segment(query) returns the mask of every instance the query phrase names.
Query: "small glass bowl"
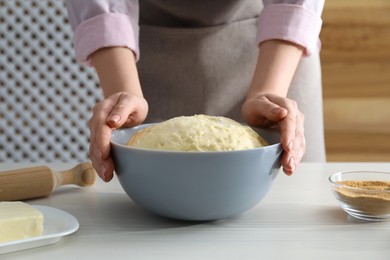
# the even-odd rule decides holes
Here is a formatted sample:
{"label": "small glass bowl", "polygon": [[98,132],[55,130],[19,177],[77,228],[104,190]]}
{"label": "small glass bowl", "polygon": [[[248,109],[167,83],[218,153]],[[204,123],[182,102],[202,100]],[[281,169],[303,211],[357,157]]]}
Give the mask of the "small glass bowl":
{"label": "small glass bowl", "polygon": [[348,171],[335,173],[329,177],[333,193],[340,203],[343,210],[353,217],[364,220],[373,221],[381,221],[390,220],[390,172],[366,171]]}

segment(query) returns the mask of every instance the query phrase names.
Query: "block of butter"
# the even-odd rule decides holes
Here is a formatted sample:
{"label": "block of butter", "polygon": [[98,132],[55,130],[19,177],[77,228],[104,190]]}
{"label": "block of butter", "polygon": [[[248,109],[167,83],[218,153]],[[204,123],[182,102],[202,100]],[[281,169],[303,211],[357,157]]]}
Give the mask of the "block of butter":
{"label": "block of butter", "polygon": [[28,238],[41,235],[43,232],[43,228],[44,218],[42,213],[38,210],[26,203],[19,201],[13,202],[0,202],[0,242],[6,242],[26,238]]}

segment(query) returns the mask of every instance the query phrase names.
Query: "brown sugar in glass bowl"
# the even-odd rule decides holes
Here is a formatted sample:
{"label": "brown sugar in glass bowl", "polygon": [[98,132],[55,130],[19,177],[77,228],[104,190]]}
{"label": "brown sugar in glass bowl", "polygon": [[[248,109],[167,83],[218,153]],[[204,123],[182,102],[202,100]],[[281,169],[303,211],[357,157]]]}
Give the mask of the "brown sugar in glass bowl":
{"label": "brown sugar in glass bowl", "polygon": [[366,171],[348,171],[346,172],[339,172],[334,174],[329,177],[329,180],[332,186],[332,190],[336,198],[340,203],[343,210],[353,217],[364,220],[375,221],[379,221],[390,220],[390,172]]}

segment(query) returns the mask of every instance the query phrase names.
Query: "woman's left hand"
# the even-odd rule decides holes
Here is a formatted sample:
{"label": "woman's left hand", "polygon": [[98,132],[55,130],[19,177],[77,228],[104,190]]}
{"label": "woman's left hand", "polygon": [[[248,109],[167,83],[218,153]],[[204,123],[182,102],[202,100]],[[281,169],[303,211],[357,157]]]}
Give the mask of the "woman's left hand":
{"label": "woman's left hand", "polygon": [[282,154],[281,163],[284,171],[287,175],[291,175],[295,170],[297,166],[300,162],[306,150],[306,143],[304,133],[304,115],[299,109],[297,104],[294,100],[273,94],[264,94],[258,94],[252,97],[247,97],[242,107],[242,115],[249,125],[260,127],[279,127],[281,132],[281,144],[285,152]]}

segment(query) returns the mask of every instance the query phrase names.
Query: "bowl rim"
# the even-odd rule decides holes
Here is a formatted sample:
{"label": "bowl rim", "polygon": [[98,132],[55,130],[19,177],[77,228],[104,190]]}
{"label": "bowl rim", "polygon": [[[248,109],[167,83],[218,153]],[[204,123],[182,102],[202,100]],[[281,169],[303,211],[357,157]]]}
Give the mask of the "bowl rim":
{"label": "bowl rim", "polygon": [[113,145],[129,150],[143,152],[157,153],[180,154],[215,154],[235,153],[252,152],[271,149],[277,149],[278,153],[283,151],[281,143],[279,142],[265,146],[254,148],[237,150],[215,151],[186,151],[164,150],[157,150],[141,148],[129,146],[128,145],[119,143],[112,140],[112,136],[115,132],[127,129],[131,129],[136,128],[142,126],[146,126],[155,124],[157,123],[149,123],[145,124],[142,124],[132,127],[114,129],[112,132],[110,140],[110,144]]}
{"label": "bowl rim", "polygon": [[280,147],[281,150],[281,145],[280,143],[276,143],[274,144],[261,147],[255,148],[236,150],[216,151],[185,151],[165,150],[157,150],[141,148],[133,147],[110,140],[110,143],[119,147],[129,150],[144,152],[159,153],[180,154],[217,154],[234,153],[251,152],[269,149],[276,147],[277,150]]}
{"label": "bowl rim", "polygon": [[334,187],[348,189],[352,191],[363,191],[367,193],[377,194],[380,193],[389,193],[390,195],[390,189],[388,190],[373,190],[361,188],[352,187],[347,185],[345,185],[338,183],[337,184],[333,177],[345,174],[364,173],[368,173],[385,174],[390,175],[390,172],[382,171],[378,171],[372,170],[374,171],[368,170],[353,170],[351,171],[342,171],[331,174],[328,178],[329,181]]}

